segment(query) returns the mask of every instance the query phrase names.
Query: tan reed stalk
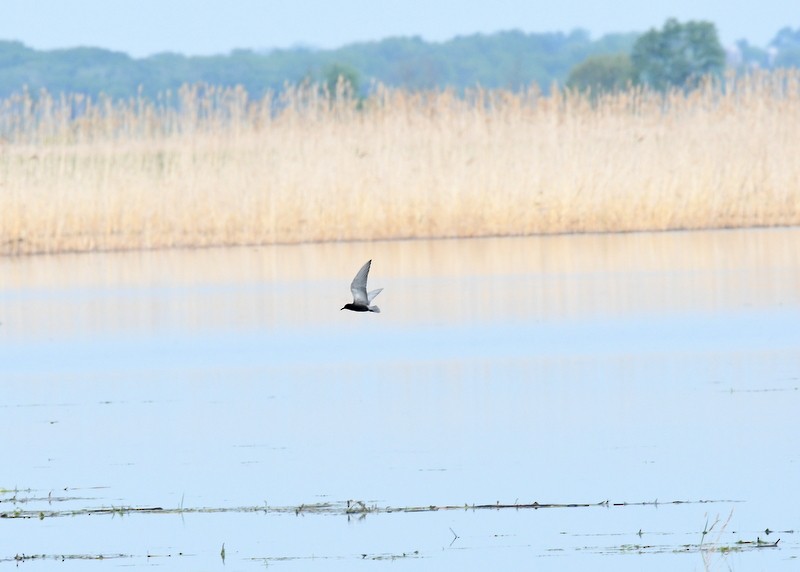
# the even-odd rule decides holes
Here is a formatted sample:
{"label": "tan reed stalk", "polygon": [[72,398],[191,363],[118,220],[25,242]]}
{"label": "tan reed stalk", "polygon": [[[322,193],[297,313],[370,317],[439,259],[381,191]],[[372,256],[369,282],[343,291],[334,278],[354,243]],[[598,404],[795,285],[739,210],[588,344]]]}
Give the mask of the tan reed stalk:
{"label": "tan reed stalk", "polygon": [[378,87],[370,98],[358,102],[341,87],[333,98],[313,86],[290,87],[255,102],[240,88],[186,87],[153,100],[139,97],[120,102],[77,95],[19,94],[0,103],[0,254],[348,240],[472,236],[794,225],[800,222],[800,72],[777,71],[711,82],[695,92],[662,94],[636,87],[623,92],[596,96],[560,91],[544,96],[534,88],[522,93],[475,89],[460,97],[451,91],[415,93]]}

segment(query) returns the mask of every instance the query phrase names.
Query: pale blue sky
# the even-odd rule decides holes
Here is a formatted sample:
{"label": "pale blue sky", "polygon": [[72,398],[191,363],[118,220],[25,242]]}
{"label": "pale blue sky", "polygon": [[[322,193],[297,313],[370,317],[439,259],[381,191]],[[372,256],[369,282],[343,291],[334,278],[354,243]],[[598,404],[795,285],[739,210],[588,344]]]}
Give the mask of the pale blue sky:
{"label": "pale blue sky", "polygon": [[666,18],[711,20],[716,23],[723,43],[728,45],[743,37],[763,48],[782,26],[800,27],[800,6],[796,0],[673,0],[669,2],[648,2],[644,0],[615,0],[599,1],[577,0],[383,0],[0,0],[0,39],[19,40],[38,50],[90,45],[121,51],[140,57],[164,51],[197,54],[226,53],[235,48],[264,49],[302,44],[323,48],[337,47],[355,41],[376,40],[391,36],[419,35],[427,40],[440,41],[459,35],[517,29],[527,32],[569,31],[576,28],[588,29],[594,38],[609,32],[641,31],[661,26]]}

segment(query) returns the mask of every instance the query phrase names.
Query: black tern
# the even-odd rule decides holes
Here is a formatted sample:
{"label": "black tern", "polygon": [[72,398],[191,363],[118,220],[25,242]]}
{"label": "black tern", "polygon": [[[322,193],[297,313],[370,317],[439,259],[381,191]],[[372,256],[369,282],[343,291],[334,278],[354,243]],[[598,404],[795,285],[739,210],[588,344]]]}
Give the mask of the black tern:
{"label": "black tern", "polygon": [[351,290],[353,297],[353,303],[349,303],[344,305],[341,310],[347,309],[352,311],[361,312],[368,312],[380,313],[380,309],[376,306],[370,306],[372,301],[384,288],[380,288],[367,293],[367,279],[372,260],[368,260],[362,267],[356,275],[351,284]]}

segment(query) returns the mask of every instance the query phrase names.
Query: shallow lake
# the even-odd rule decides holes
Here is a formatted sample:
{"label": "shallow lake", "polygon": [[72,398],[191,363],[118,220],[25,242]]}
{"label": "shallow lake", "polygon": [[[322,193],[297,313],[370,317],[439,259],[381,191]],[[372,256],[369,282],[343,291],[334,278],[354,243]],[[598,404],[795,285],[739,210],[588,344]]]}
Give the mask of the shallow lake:
{"label": "shallow lake", "polygon": [[[0,564],[39,567],[102,568],[158,566],[162,569],[384,569],[388,561],[405,569],[796,570],[800,556],[800,229],[759,230],[337,244],[0,258],[0,421],[4,438],[0,494]],[[376,299],[381,314],[343,312],[354,272],[371,257],[370,288],[386,288]]]}

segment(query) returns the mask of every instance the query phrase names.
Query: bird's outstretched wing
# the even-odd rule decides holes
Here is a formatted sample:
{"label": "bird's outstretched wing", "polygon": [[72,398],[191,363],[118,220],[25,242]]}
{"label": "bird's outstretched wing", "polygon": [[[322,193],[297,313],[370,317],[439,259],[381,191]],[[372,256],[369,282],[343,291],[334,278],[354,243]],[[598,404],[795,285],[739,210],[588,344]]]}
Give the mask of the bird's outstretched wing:
{"label": "bird's outstretched wing", "polygon": [[380,288],[375,290],[371,291],[367,294],[367,299],[369,304],[371,304],[373,300],[383,289],[384,288]]}
{"label": "bird's outstretched wing", "polygon": [[356,275],[351,284],[351,290],[355,304],[369,305],[369,299],[367,292],[367,279],[371,264],[371,260],[368,260],[362,267]]}

